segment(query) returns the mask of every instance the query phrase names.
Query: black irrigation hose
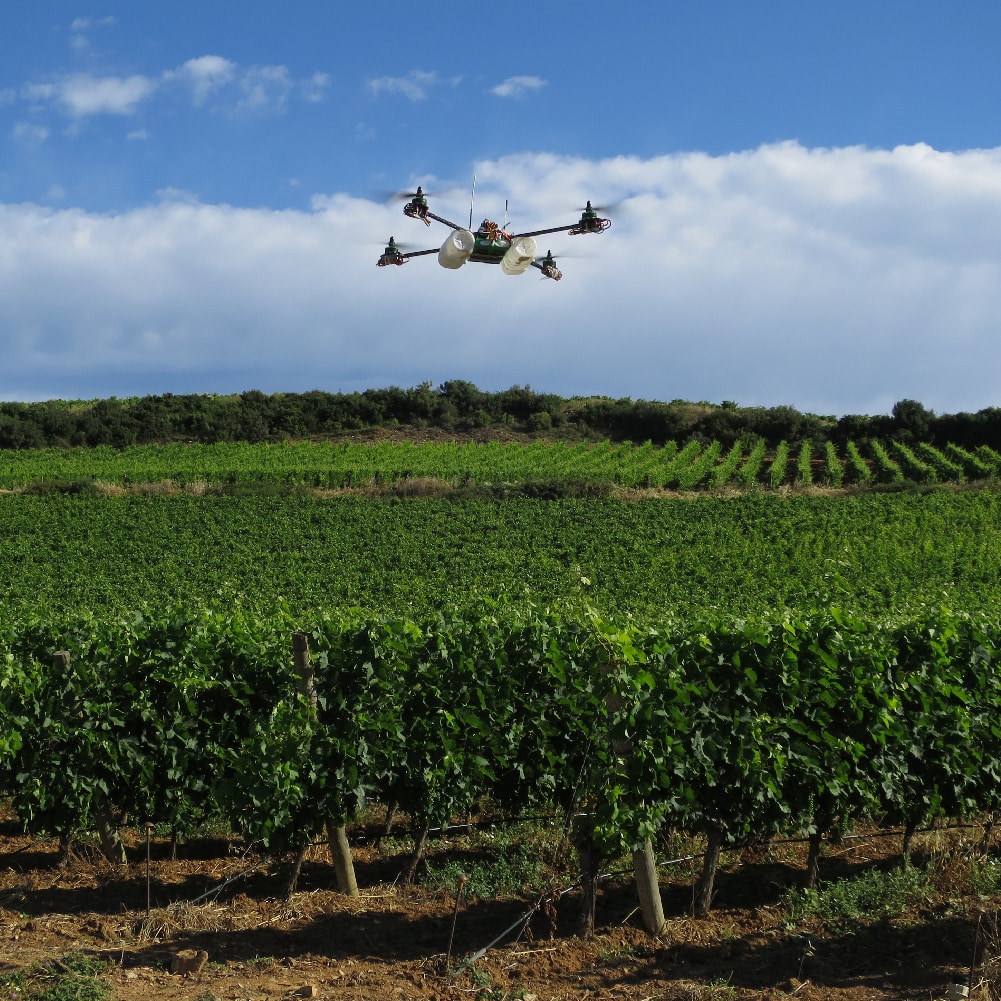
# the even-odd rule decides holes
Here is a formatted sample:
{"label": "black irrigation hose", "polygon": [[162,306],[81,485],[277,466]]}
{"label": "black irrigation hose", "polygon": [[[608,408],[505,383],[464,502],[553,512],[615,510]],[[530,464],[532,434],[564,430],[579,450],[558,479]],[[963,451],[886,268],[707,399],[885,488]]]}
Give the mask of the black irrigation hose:
{"label": "black irrigation hose", "polygon": [[[544,814],[519,817],[511,817],[497,818],[474,821],[458,824],[451,824],[428,829],[428,834],[447,836],[450,832],[509,825],[526,822],[542,820],[557,820],[557,814]],[[351,840],[358,845],[368,840],[366,835],[362,834],[354,836]],[[400,832],[405,836],[414,836],[414,830],[411,826],[400,828]],[[384,839],[385,835],[378,835],[375,840]]]}
{"label": "black irrigation hose", "polygon": [[[266,856],[253,865],[232,876],[225,878],[223,882],[190,901],[176,901],[167,906],[171,908],[193,906],[210,897],[216,897],[230,884],[266,865],[281,862],[280,856]],[[310,842],[304,847],[309,848],[324,844],[323,840]]]}
{"label": "black irrigation hose", "polygon": [[[531,919],[542,907],[545,903],[554,901],[580,887],[581,883],[579,881],[562,890],[552,890],[538,898],[536,902],[513,923],[503,931],[488,944],[464,960],[454,971],[456,975],[481,958],[510,933],[520,926],[519,938]],[[601,874],[596,879],[607,878],[610,874]]]}
{"label": "black irrigation hose", "polygon": [[[562,891],[552,891],[540,897],[536,903],[513,923],[488,944],[469,957],[455,970],[456,975],[481,958],[512,931],[520,925],[523,929],[545,903],[573,891],[582,885],[579,881]],[[839,840],[866,840],[877,837],[901,837],[903,832],[898,830],[886,830],[865,834],[844,836]],[[741,848],[763,846],[770,844],[802,844],[808,842],[809,838],[791,838],[775,841],[750,842],[731,846],[733,848]],[[919,829],[916,833],[928,833],[934,831],[961,830],[980,827],[980,824],[951,824],[944,827],[928,827]],[[655,863],[659,869],[695,860],[702,857],[700,853]],[[631,867],[600,874],[596,879],[601,880],[632,873]]]}
{"label": "black irrigation hose", "polygon": [[29,850],[54,839],[57,835],[48,835],[39,838],[29,844],[13,850],[0,854],[0,859],[9,858],[21,853]]}

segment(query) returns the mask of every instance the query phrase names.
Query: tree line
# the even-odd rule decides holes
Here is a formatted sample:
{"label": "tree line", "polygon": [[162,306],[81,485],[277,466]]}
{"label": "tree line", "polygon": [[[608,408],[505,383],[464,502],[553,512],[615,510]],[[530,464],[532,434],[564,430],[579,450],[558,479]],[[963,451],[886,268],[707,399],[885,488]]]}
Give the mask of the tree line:
{"label": "tree line", "polygon": [[265,442],[328,436],[375,428],[438,429],[449,432],[476,432],[493,428],[544,436],[642,442],[719,441],[725,448],[740,440],[764,440],[767,444],[859,440],[874,438],[1001,449],[1001,408],[939,415],[913,400],[900,400],[889,415],[845,415],[840,418],[804,413],[791,406],[742,407],[729,400],[719,404],[599,397],[562,397],[519,386],[496,392],[483,391],[469,381],[449,380],[435,388],[428,382],[409,388],[390,387],[343,394],[316,390],[303,393],[169,394],[84,401],[0,402],[0,448],[13,449],[110,445],[114,447],[178,441],[209,443],[229,441]]}

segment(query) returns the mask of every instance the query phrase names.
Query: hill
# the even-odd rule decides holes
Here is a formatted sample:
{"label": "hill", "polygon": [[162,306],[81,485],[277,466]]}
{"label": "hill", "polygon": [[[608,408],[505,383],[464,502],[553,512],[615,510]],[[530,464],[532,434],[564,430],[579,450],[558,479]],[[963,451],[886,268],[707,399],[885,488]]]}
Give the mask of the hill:
{"label": "hill", "polygon": [[392,387],[353,393],[312,392],[267,394],[255,390],[233,395],[200,394],[151,396],[80,401],[0,402],[0,449],[109,445],[119,448],[131,445],[170,442],[278,441],[336,437],[369,429],[384,429],[419,439],[431,433],[473,435],[476,439],[540,437],[573,440],[610,440],[616,442],[720,441],[725,448],[739,440],[763,439],[771,448],[784,440],[794,445],[805,440],[842,442],[871,437],[1001,449],[1001,408],[987,408],[974,413],[937,415],[917,401],[900,400],[889,415],[817,415],[799,412],[794,406],[742,407],[729,400],[718,404],[677,400],[667,402],[601,397],[562,397],[517,386],[499,392],[484,392],[468,381],[450,380],[433,389],[429,382],[407,389]]}

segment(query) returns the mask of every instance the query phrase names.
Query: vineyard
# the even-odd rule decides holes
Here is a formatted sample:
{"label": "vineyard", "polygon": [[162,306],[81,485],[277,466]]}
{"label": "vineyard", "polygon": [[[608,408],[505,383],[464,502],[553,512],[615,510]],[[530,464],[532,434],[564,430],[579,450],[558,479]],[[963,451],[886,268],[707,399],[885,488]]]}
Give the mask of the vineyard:
{"label": "vineyard", "polygon": [[129,486],[170,483],[183,487],[212,485],[271,484],[295,487],[338,489],[401,484],[431,478],[452,485],[576,483],[688,491],[710,489],[795,486],[840,487],[845,485],[965,483],[1001,476],[1001,455],[985,444],[971,450],[950,444],[941,449],[925,442],[910,446],[899,441],[848,442],[840,451],[831,441],[817,445],[808,439],[794,448],[784,441],[767,455],[763,439],[723,447],[720,442],[690,441],[686,444],[576,443],[538,440],[528,444],[508,442],[441,442],[385,441],[377,443],[298,442],[281,445],[236,443],[58,449],[0,450],[0,489],[57,489],[96,483]]}
{"label": "vineyard", "polygon": [[825,850],[856,826],[893,825],[906,858],[919,828],[953,818],[984,818],[1001,811],[1001,630],[997,582],[1001,577],[1001,456],[991,450],[873,440],[854,443],[746,444],[385,443],[218,444],[3,452],[0,464],[0,793],[20,826],[69,855],[81,832],[96,831],[105,857],[122,864],[122,822],[178,840],[216,824],[266,856],[290,860],[289,892],[311,845],[329,839],[339,889],[352,893],[354,848],[347,838],[376,805],[405,817],[413,843],[401,879],[420,879],[429,830],[478,816],[544,816],[565,832],[585,888],[602,864],[683,833],[701,846],[691,888],[691,912],[707,919],[724,851],[780,838],[804,838],[801,882],[815,885]]}
{"label": "vineyard", "polygon": [[834,602],[863,614],[895,615],[916,604],[941,604],[968,611],[996,610],[1001,559],[1001,493],[983,489],[822,497],[757,494],[735,499],[696,496],[686,501],[516,497],[509,500],[341,497],[333,500],[313,495],[248,496],[132,495],[109,497],[74,494],[0,496],[0,584],[8,610],[48,616],[87,610],[99,615],[223,595],[256,608],[283,607],[304,618],[321,608],[356,605],[378,611],[423,612],[482,593],[550,602],[583,590],[596,606],[612,613],[701,615],[708,607],[748,616],[776,607],[815,608]]}
{"label": "vineyard", "polygon": [[[553,809],[570,819],[583,812],[604,858],[616,855],[668,828],[702,832],[719,845],[785,833],[825,834],[864,817],[892,818],[905,827],[904,851],[916,827],[936,818],[976,815],[1001,808],[1001,677],[995,669],[1001,647],[997,619],[939,611],[898,622],[859,618],[833,609],[816,615],[664,622],[658,627],[608,619],[588,608],[542,609],[485,601],[420,621],[346,614],[320,616],[302,638],[313,653],[293,670],[291,622],[284,616],[262,618],[217,607],[173,616],[5,625],[2,638],[0,788],[27,827],[68,838],[81,829],[109,830],[121,812],[183,833],[218,815],[249,841],[283,853],[303,847],[328,826],[343,827],[371,799],[395,804],[427,829],[473,813],[485,799],[506,815]],[[306,662],[312,679],[310,692],[300,684]]]}

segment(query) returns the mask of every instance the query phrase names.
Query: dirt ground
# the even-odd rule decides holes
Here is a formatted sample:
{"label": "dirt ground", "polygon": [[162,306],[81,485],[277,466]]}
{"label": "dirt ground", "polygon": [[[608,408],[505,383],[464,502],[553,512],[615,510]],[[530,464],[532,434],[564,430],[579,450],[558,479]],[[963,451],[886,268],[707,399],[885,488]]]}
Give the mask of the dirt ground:
{"label": "dirt ground", "polygon": [[[0,827],[0,981],[19,970],[57,970],[65,957],[80,954],[109,962],[101,977],[117,1000],[142,1001],[157,997],[210,1001],[305,997],[333,999],[525,1001],[601,998],[641,1001],[752,999],[929,999],[949,997],[950,984],[969,980],[976,945],[996,923],[1000,898],[975,897],[964,884],[968,850],[978,832],[925,835],[916,860],[932,862],[934,889],[912,911],[893,919],[833,929],[814,918],[792,925],[779,902],[784,891],[802,880],[803,846],[780,844],[726,855],[711,916],[702,922],[690,918],[693,863],[663,868],[661,887],[668,924],[656,940],[642,930],[634,887],[626,876],[603,881],[597,904],[597,934],[587,941],[573,935],[581,900],[577,892],[564,894],[550,913],[536,912],[526,933],[514,938],[534,899],[468,900],[418,884],[407,889],[396,883],[406,857],[359,846],[355,851],[360,898],[347,898],[331,890],[334,874],[321,848],[311,849],[296,894],[283,898],[288,865],[267,864],[224,886],[224,881],[260,861],[219,839],[183,844],[178,861],[169,861],[167,844],[154,841],[147,872],[145,841],[132,837],[129,867],[114,868],[86,843],[63,865],[53,842],[35,843],[8,824]],[[827,851],[820,876],[830,879],[893,863],[898,841],[875,833]],[[452,969],[514,925],[516,930],[462,972],[445,972],[453,921]],[[201,971],[185,975],[170,972],[176,955],[187,949],[207,952]],[[454,845],[439,844],[432,851],[462,855]],[[984,985],[974,996],[994,997]]]}

